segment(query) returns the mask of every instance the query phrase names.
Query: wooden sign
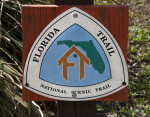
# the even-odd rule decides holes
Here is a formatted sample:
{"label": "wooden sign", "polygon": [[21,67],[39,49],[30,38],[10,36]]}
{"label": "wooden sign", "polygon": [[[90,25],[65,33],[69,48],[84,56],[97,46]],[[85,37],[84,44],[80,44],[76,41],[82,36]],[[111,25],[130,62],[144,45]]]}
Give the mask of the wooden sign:
{"label": "wooden sign", "polygon": [[[39,7],[31,6],[23,6],[23,41],[24,45],[23,54],[24,64],[25,62],[23,85],[24,85],[23,94],[23,100],[47,100],[52,99],[72,101],[93,100],[105,100],[105,99],[109,101],[114,100],[118,101],[121,100],[127,100],[127,96],[128,76],[126,64],[122,51],[126,54],[127,48],[127,30],[128,24],[127,26],[128,19],[127,14],[128,10],[127,7],[111,7],[79,6],[75,7],[67,6],[37,6]],[[122,96],[119,95],[115,97],[112,96],[117,94],[121,94]],[[119,47],[119,45],[125,45],[126,46]],[[119,43],[118,45],[117,40]]]}

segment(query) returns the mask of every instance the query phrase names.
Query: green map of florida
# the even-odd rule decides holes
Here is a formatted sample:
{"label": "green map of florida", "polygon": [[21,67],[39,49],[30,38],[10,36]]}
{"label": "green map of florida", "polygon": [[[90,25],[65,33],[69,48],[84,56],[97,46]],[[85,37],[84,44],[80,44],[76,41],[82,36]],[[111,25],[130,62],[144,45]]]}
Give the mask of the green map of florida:
{"label": "green map of florida", "polygon": [[61,45],[64,44],[69,47],[69,48],[73,46],[73,45],[81,47],[85,52],[86,50],[87,56],[89,58],[92,65],[95,70],[96,70],[101,74],[103,73],[105,69],[105,65],[99,53],[95,47],[92,41],[93,40],[87,41],[75,41],[69,40],[65,40],[63,41],[59,41],[58,40],[57,45]]}

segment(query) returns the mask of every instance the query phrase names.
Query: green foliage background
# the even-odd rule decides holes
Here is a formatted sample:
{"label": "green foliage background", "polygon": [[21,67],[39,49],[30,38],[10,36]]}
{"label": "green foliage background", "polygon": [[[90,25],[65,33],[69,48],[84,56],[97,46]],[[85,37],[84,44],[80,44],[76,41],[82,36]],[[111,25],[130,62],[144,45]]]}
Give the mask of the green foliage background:
{"label": "green foliage background", "polygon": [[[0,48],[0,117],[43,117],[41,116],[48,117],[53,117],[57,116],[57,102],[33,102],[35,101],[28,102],[22,101],[22,40],[22,35],[21,12],[21,4],[50,4],[54,3],[54,0],[2,0],[0,3]],[[111,117],[150,117],[150,0],[95,0],[95,5],[129,5],[130,12],[129,26],[130,24],[129,30],[128,53],[128,59],[129,81],[129,101],[125,102],[117,102],[119,101],[111,102],[97,102],[97,111],[99,115],[103,115]]]}

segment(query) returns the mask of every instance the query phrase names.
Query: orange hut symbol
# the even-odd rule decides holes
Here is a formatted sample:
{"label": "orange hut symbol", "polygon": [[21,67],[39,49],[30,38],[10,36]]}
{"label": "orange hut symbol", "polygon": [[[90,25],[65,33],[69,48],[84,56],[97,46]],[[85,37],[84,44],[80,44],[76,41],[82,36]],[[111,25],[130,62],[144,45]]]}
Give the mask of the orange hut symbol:
{"label": "orange hut symbol", "polygon": [[71,62],[68,62],[68,57],[74,52],[79,56],[80,62],[80,80],[82,80],[84,78],[85,74],[85,67],[84,62],[88,64],[89,65],[90,65],[90,61],[88,57],[87,57],[78,49],[73,45],[62,57],[58,60],[58,65],[59,67],[62,63],[63,65],[63,75],[64,79],[68,80],[68,67],[75,67],[75,63]]}

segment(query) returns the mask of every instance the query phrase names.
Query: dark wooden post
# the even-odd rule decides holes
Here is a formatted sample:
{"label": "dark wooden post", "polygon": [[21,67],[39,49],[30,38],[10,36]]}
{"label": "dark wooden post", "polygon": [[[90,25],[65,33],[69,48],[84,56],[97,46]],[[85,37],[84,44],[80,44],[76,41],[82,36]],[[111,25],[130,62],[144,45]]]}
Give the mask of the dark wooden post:
{"label": "dark wooden post", "polygon": [[71,102],[67,101],[59,101],[58,104],[58,117],[97,117],[96,102],[94,101],[83,101],[75,102],[71,101],[73,102],[69,101]]}
{"label": "dark wooden post", "polygon": [[[93,102],[87,101],[74,102],[64,101],[59,101],[58,104],[58,117],[95,117],[97,116],[96,103],[97,102],[91,101]],[[93,0],[55,0],[55,4],[58,5],[93,5],[94,1],[93,3]]]}
{"label": "dark wooden post", "polygon": [[94,3],[94,1],[92,0],[55,0],[55,4],[58,5],[93,5]]}

